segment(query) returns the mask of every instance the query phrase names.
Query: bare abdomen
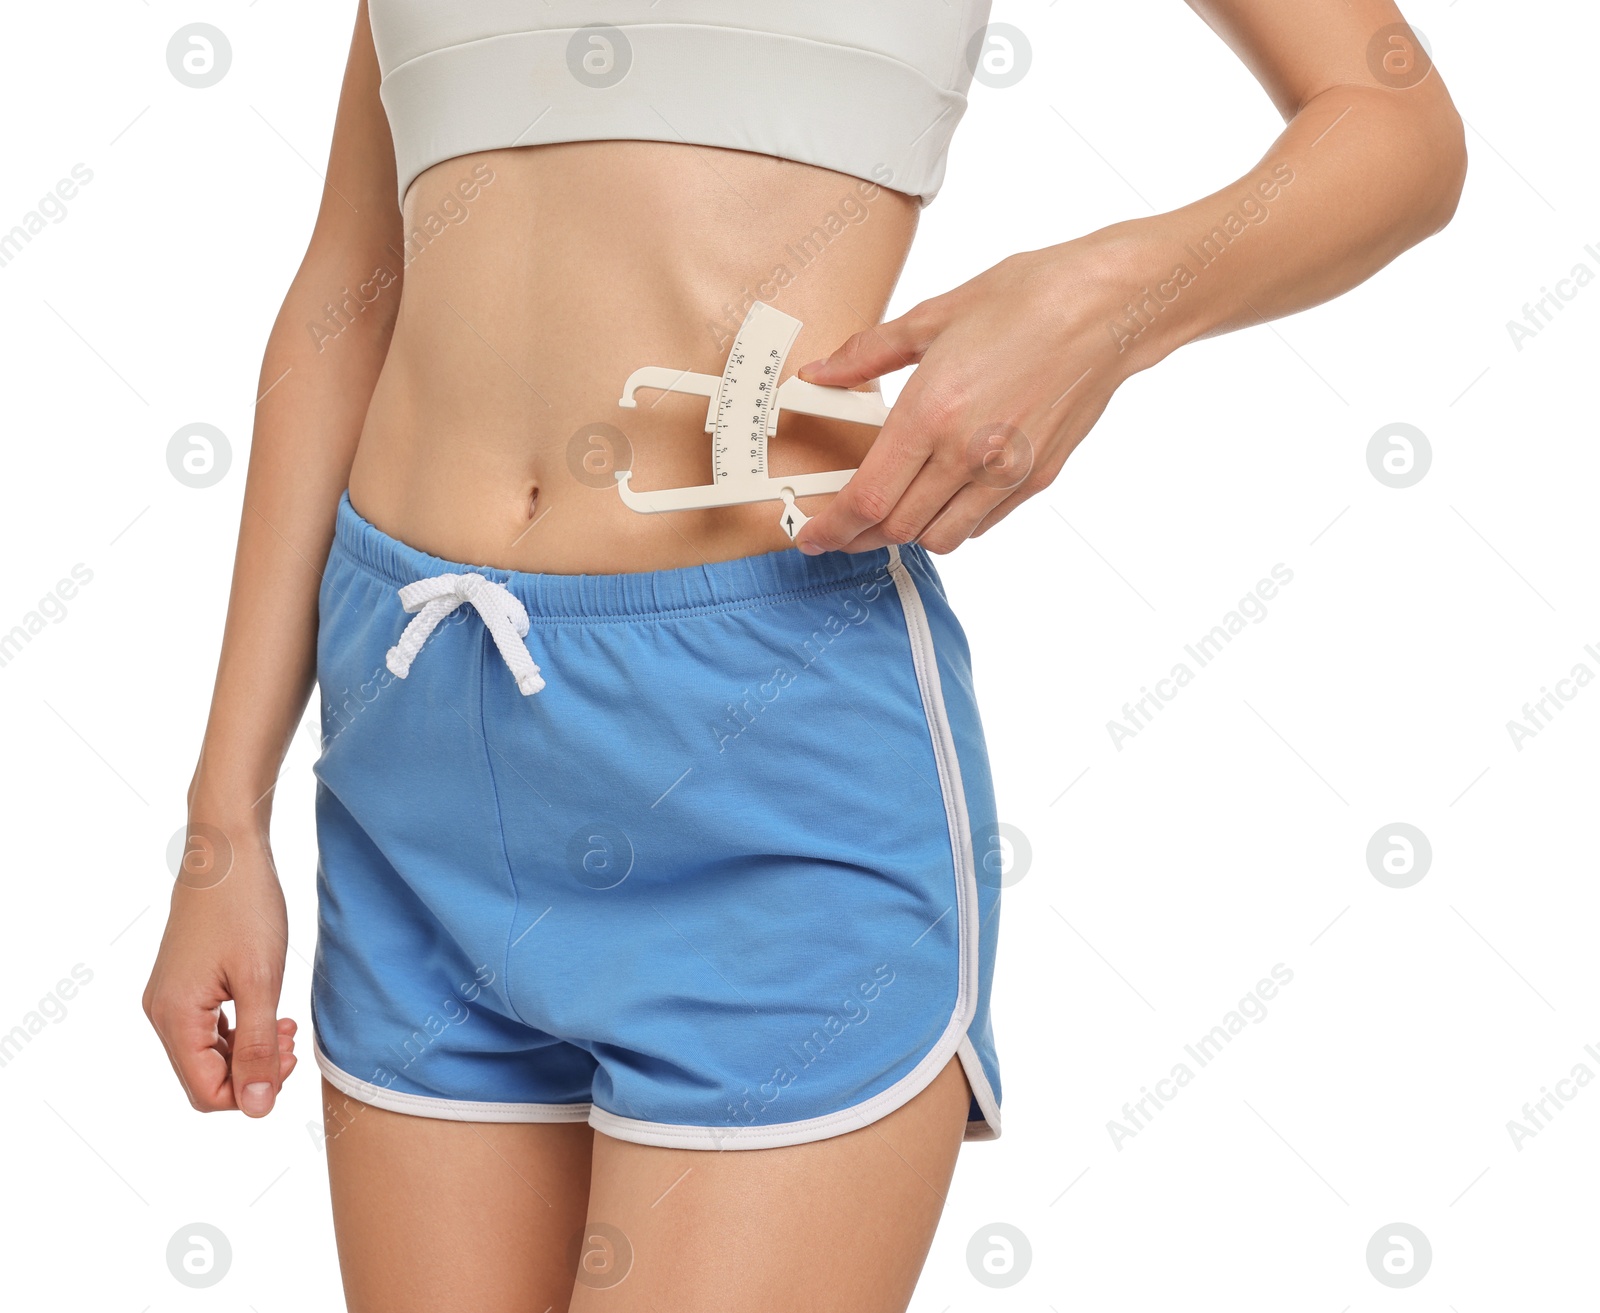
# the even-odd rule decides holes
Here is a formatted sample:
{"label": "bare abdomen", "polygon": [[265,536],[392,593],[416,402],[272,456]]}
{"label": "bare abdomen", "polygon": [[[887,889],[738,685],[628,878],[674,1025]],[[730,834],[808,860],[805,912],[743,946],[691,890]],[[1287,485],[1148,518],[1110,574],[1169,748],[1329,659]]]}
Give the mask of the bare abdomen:
{"label": "bare abdomen", "polygon": [[[444,559],[534,571],[603,573],[676,567],[784,548],[779,502],[703,511],[643,515],[622,505],[611,471],[630,467],[641,490],[709,482],[711,469],[705,400],[645,391],[636,410],[617,406],[625,378],[642,364],[719,374],[751,298],[767,301],[805,323],[789,355],[786,374],[880,320],[910,245],[918,212],[917,200],[851,176],[744,152],[651,142],[607,141],[492,151],[443,162],[420,175],[406,198],[403,294],[390,350],[372,400],[350,479],[352,504],[383,531]],[[787,414],[768,454],[773,474],[855,467],[877,434],[872,427]],[[802,499],[811,514],[827,499]]]}

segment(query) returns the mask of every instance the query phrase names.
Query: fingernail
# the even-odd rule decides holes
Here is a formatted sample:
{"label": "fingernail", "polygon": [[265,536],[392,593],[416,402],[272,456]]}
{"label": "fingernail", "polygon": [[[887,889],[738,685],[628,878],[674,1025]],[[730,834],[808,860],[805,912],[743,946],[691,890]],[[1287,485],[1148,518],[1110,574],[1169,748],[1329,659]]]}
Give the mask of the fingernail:
{"label": "fingernail", "polygon": [[820,554],[823,550],[821,546],[812,541],[808,540],[797,544],[800,550],[807,555],[813,555]]}
{"label": "fingernail", "polygon": [[272,1085],[268,1082],[255,1082],[246,1085],[243,1092],[242,1103],[243,1110],[249,1113],[264,1113],[270,1110],[272,1103]]}
{"label": "fingernail", "polygon": [[820,358],[807,364],[800,366],[797,372],[802,374],[818,368],[826,363],[827,358]]}

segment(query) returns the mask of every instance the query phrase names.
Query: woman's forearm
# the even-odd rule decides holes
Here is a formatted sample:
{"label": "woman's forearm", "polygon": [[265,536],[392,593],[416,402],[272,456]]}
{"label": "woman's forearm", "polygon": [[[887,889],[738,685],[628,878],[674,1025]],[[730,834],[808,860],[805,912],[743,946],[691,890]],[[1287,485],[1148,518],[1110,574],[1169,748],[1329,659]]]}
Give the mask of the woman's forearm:
{"label": "woman's forearm", "polygon": [[265,350],[229,605],[208,724],[189,796],[190,819],[220,826],[235,842],[252,833],[265,837],[274,783],[314,682],[318,588],[331,543],[338,499],[346,484],[370,398],[388,348],[399,289],[390,287],[376,305],[332,340],[312,334],[307,325],[325,322],[325,307],[340,289],[370,276],[373,265],[365,254],[312,247],[286,296]]}
{"label": "woman's forearm", "polygon": [[1050,247],[1014,254],[953,290],[920,303],[895,319],[855,334],[826,358],[801,367],[801,378],[822,386],[850,387],[916,364],[872,449],[851,482],[795,536],[801,551],[866,550],[914,539],[936,554],[984,532],[1054,481],[1122,383],[1187,342],[1314,306],[1362,282],[1453,217],[1467,166],[1460,119],[1435,69],[1399,90],[1361,85],[1348,78],[1363,49],[1358,32],[1298,32],[1301,20],[1346,27],[1365,21],[1336,7],[1251,6],[1240,0],[1205,0],[1204,8],[1249,55],[1276,103],[1298,107],[1265,157],[1241,179],[1177,210],[1113,225]]}
{"label": "woman's forearm", "polygon": [[1184,343],[1315,306],[1364,281],[1409,247],[1444,227],[1456,208],[1467,164],[1460,120],[1447,98],[1421,105],[1408,95],[1380,89],[1339,85],[1312,97],[1291,120],[1262,161],[1236,182],[1175,211],[1115,224],[1094,236],[1105,240],[1128,291],[1127,303],[1105,326],[1129,373],[1148,367]]}

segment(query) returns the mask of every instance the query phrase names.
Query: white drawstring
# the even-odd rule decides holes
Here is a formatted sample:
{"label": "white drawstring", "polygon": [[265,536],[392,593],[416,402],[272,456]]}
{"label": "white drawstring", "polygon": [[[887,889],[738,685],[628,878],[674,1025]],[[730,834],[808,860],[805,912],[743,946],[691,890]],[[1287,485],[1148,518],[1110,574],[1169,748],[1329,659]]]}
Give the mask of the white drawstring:
{"label": "white drawstring", "polygon": [[468,603],[477,610],[523,695],[533,695],[546,686],[523,640],[531,625],[524,604],[502,585],[478,574],[446,574],[416,581],[397,590],[405,612],[416,613],[396,645],[386,653],[386,667],[402,680],[408,675],[411,664],[437,625],[460,606]]}

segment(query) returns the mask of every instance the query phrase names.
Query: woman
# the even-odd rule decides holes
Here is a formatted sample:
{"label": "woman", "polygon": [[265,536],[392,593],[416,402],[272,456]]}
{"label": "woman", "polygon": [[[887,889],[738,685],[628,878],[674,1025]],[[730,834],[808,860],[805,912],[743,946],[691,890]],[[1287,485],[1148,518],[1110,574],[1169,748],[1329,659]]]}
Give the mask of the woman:
{"label": "woman", "polygon": [[[319,932],[312,1005],[341,1268],[352,1310],[904,1308],[917,1282],[961,1142],[999,1134],[999,1079],[987,1010],[997,924],[993,799],[965,641],[931,563],[1050,484],[1122,381],[1189,341],[1305,308],[1353,286],[1450,220],[1466,169],[1460,121],[1439,78],[1388,0],[1189,0],[1257,77],[1288,123],[1259,165],[1194,204],[1024,253],[879,325],[985,45],[986,0],[763,7],[706,0],[665,13],[597,2],[559,28],[549,7],[364,0],[359,8],[318,222],[267,349],[229,612],[209,724],[188,800],[192,844],[209,855],[181,877],[144,1004],[194,1107],[265,1116],[296,1063],[294,1020],[276,1017],[286,949],[286,912],[267,843],[273,783],[315,678],[321,685]],[[769,464],[778,476],[860,468],[838,494],[641,514],[618,494],[706,484],[707,401],[656,389],[619,408],[623,384],[643,365],[720,377],[753,301],[801,322],[783,371],[825,388],[867,390],[881,374],[917,365],[883,426],[809,413],[790,389]]]}

